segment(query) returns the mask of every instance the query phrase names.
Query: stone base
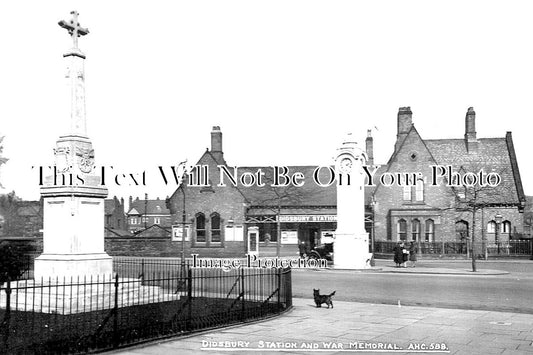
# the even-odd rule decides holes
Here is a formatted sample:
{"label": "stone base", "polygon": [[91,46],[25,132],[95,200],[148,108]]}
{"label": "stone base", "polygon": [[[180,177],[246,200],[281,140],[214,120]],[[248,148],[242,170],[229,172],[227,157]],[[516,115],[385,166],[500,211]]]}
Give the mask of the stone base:
{"label": "stone base", "polygon": [[335,233],[334,254],[334,268],[341,269],[367,269],[371,268],[370,262],[373,254],[368,252],[368,233],[358,234],[351,234]]}
{"label": "stone base", "polygon": [[[10,283],[12,291],[10,301],[11,310],[46,313],[55,313],[65,315],[111,309],[115,307],[115,295],[118,295],[117,304],[119,308],[130,306],[169,301],[179,300],[181,295],[172,293],[157,286],[142,285],[141,280],[130,278],[119,278],[118,293],[115,289],[116,279],[109,274],[107,277],[79,278],[74,278],[66,280],[47,280],[41,283],[33,280],[15,281]],[[3,291],[0,295],[0,307],[6,307],[6,295]]]}
{"label": "stone base", "polygon": [[112,258],[107,253],[87,254],[46,254],[44,253],[35,259],[34,275],[34,279],[39,281],[49,279],[78,277],[82,278],[84,277],[108,276],[113,274],[113,265]]}

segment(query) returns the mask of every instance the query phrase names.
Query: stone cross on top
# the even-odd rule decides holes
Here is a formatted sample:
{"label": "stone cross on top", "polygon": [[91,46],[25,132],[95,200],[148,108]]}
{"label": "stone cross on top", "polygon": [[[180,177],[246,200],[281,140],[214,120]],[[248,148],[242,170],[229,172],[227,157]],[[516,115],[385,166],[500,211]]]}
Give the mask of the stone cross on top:
{"label": "stone cross on top", "polygon": [[70,21],[61,20],[58,23],[61,27],[67,29],[73,40],[74,48],[78,49],[78,37],[86,35],[89,33],[89,29],[81,27],[78,21],[78,14],[75,10],[71,12],[72,18]]}

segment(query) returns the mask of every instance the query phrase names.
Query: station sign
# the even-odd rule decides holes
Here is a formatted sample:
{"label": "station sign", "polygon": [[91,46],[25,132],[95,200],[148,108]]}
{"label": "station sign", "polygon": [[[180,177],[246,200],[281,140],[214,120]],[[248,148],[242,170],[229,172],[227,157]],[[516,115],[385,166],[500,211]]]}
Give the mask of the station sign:
{"label": "station sign", "polygon": [[279,218],[279,222],[284,223],[311,223],[316,222],[314,223],[321,222],[337,222],[337,215],[280,215]]}

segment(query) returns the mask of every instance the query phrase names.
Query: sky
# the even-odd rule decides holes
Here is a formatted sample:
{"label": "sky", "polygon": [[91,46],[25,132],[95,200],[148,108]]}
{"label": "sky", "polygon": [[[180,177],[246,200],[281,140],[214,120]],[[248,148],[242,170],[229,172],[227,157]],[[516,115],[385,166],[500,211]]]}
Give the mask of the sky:
{"label": "sky", "polygon": [[512,132],[525,194],[533,194],[533,168],[527,159],[532,147],[531,134],[533,79],[533,3],[526,1],[275,1],[71,1],[29,1],[5,2],[0,3],[0,35],[2,46],[0,61],[0,136],[4,136],[3,155],[11,160],[0,168],[0,181],[8,192],[13,190],[24,199],[39,199],[38,172],[32,167],[52,164],[55,141],[69,130],[68,96],[65,87],[66,63],[62,56],[72,45],[69,34],[56,23],[70,18],[70,11],[78,10],[80,24],[91,33],[79,39],[79,46],[85,55],[87,130],[96,153],[96,165],[113,166],[112,173],[147,173],[146,186],[128,186],[134,183],[109,184],[109,195],[162,198],[175,192],[176,184],[165,185],[158,174],[158,166],[171,167],[186,159],[194,164],[210,145],[211,126],[221,126],[225,159],[234,166],[305,165],[330,164],[346,133],[351,132],[363,146],[368,128],[373,130],[375,163],[387,163],[396,140],[396,117],[399,107],[411,106],[415,126],[423,138],[463,138],[467,108],[473,106],[476,112],[476,131],[479,138],[504,137],[507,130]]}

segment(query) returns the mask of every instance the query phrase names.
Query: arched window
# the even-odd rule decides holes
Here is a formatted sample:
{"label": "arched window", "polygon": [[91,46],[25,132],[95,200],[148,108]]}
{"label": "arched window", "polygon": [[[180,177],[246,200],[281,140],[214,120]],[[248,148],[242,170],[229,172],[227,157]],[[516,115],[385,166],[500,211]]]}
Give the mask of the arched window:
{"label": "arched window", "polygon": [[220,216],[219,214],[215,212],[215,213],[211,214],[210,218],[211,222],[211,242],[220,243],[221,241],[221,231],[220,227],[221,223]]}
{"label": "arched window", "polygon": [[500,231],[501,231],[500,241],[503,241],[508,242],[511,238],[510,239],[511,227],[511,222],[506,220],[501,223]]}
{"label": "arched window", "polygon": [[432,219],[428,219],[425,223],[425,238],[426,242],[433,242],[434,240],[434,222]]}
{"label": "arched window", "polygon": [[511,222],[509,221],[505,221],[501,223],[501,233],[508,234],[510,233],[511,229]]}
{"label": "arched window", "polygon": [[195,220],[196,228],[196,242],[205,243],[206,241],[206,226],[205,215],[202,213],[198,213],[196,216]]}
{"label": "arched window", "polygon": [[397,234],[398,240],[403,240],[404,242],[407,238],[407,224],[406,220],[402,219],[400,219],[397,223]]}
{"label": "arched window", "polygon": [[494,221],[489,221],[487,224],[487,233],[495,233],[496,229],[496,222]]}
{"label": "arched window", "polygon": [[488,242],[495,242],[496,240],[496,222],[493,220],[492,220],[487,223],[487,230],[486,228],[487,235],[486,237]]}
{"label": "arched window", "polygon": [[456,222],[455,226],[456,234],[456,240],[459,242],[463,242],[467,240],[468,239],[469,231],[469,223],[463,220],[459,220],[461,221]]}
{"label": "arched window", "polygon": [[420,239],[420,222],[418,219],[414,219],[412,222],[412,240],[415,241],[419,241]]}
{"label": "arched window", "polygon": [[416,184],[416,193],[415,195],[416,201],[424,201],[424,181],[421,179],[417,179]]}

